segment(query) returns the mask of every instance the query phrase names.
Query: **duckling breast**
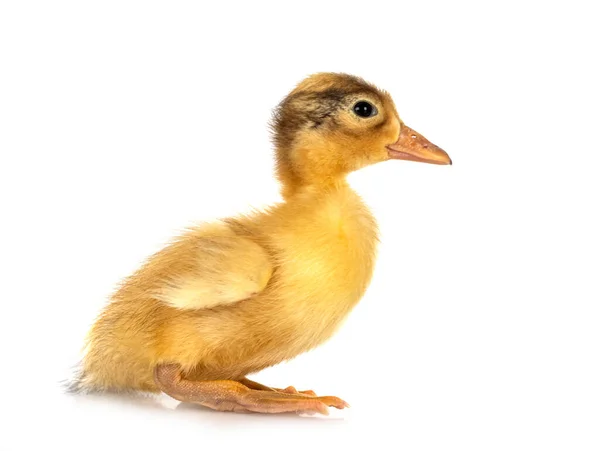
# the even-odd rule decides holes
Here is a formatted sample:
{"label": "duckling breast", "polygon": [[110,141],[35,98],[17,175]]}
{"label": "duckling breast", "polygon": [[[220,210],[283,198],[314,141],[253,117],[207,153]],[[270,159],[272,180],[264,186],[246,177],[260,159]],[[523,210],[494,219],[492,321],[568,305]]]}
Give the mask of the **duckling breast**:
{"label": "duckling breast", "polygon": [[302,351],[314,347],[329,338],[364,294],[372,277],[377,249],[378,237],[377,225],[370,211],[357,194],[348,188],[330,192],[307,200],[303,203],[290,205],[289,211],[281,213],[284,217],[277,232],[273,234],[272,245],[277,263],[274,277],[269,292],[264,294],[271,299],[268,304],[273,306],[273,330],[286,328],[291,339]]}

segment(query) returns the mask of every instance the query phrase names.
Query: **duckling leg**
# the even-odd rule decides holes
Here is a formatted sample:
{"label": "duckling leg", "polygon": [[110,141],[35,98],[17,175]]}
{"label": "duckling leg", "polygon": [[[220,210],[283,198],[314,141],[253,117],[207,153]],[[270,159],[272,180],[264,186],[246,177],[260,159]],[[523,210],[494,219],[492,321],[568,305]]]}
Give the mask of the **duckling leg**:
{"label": "duckling leg", "polygon": [[348,406],[343,400],[333,396],[313,397],[301,394],[295,394],[251,389],[239,382],[230,380],[212,381],[194,381],[183,379],[180,365],[174,364],[157,365],[154,374],[155,382],[162,391],[179,401],[196,403],[212,409],[223,411],[273,413],[293,412],[300,413],[315,413],[328,414],[327,405],[341,409]]}
{"label": "duckling leg", "polygon": [[312,390],[298,391],[295,387],[291,386],[284,389],[274,388],[267,386],[251,380],[244,377],[238,381],[250,389],[256,390],[267,391],[272,391],[284,393],[297,394],[303,394],[308,396],[315,397],[316,393]]}

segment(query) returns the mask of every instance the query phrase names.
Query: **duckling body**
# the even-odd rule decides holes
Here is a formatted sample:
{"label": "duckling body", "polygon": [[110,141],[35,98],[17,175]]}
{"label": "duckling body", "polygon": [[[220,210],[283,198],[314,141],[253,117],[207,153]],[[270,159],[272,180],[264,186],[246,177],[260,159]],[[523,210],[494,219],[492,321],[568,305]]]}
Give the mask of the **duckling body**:
{"label": "duckling body", "polygon": [[278,176],[282,184],[283,202],[261,212],[217,221],[192,228],[157,254],[123,283],[91,329],[78,388],[93,389],[162,391],[181,401],[193,402],[218,410],[265,412],[327,412],[327,405],[343,409],[348,404],[334,396],[316,396],[313,391],[297,392],[292,386],[285,390],[273,389],[247,379],[247,375],[294,357],[328,340],[363,295],[373,274],[378,238],[377,224],[370,211],[345,180],[346,173],[369,164],[393,158],[433,162],[450,162],[445,153],[401,123],[389,96],[360,79],[342,74],[318,74],[302,82],[280,105],[274,123]]}
{"label": "duckling body", "polygon": [[[196,379],[237,379],[296,356],[326,341],[364,294],[372,275],[378,239],[376,221],[358,196],[345,182],[319,190],[300,192],[289,201],[263,213],[231,219],[193,229],[155,256],[153,263],[142,268],[115,294],[113,302],[92,330],[92,344],[109,335],[115,339],[102,348],[104,358],[90,360],[86,374],[101,376],[87,383],[98,387],[158,390],[153,379],[153,368],[157,363],[175,361],[182,363],[190,377]],[[275,262],[273,274],[266,270],[268,285],[257,294],[239,293],[247,298],[239,303],[198,310],[173,308],[161,300],[160,291],[164,281],[170,279],[172,271],[181,272],[181,268],[173,268],[172,261],[182,262],[188,254],[193,266],[194,250],[203,237],[242,237],[266,250],[269,261]],[[220,334],[206,335],[201,331],[219,329]],[[257,274],[258,287],[264,282],[264,275]],[[131,328],[131,324],[137,324],[143,331]]]}

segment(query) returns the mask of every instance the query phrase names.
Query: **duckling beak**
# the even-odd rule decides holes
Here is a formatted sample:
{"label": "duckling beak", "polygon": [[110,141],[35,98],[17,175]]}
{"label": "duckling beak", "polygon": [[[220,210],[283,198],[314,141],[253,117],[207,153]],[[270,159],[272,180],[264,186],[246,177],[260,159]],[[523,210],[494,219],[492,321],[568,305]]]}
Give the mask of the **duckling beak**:
{"label": "duckling beak", "polygon": [[406,125],[402,125],[398,140],[394,143],[387,146],[388,154],[391,159],[407,160],[442,165],[451,165],[452,162],[449,156],[444,150],[433,144],[420,134]]}

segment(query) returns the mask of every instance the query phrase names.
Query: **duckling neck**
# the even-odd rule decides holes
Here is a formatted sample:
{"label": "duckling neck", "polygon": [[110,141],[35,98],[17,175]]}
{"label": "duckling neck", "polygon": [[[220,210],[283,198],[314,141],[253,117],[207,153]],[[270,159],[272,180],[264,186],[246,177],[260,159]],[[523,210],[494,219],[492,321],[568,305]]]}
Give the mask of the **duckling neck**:
{"label": "duckling neck", "polygon": [[345,177],[340,177],[338,178],[333,178],[311,183],[286,183],[282,185],[281,192],[282,196],[285,201],[290,202],[296,199],[310,197],[321,197],[330,194],[343,192],[347,191],[351,193],[355,193],[349,185]]}
{"label": "duckling neck", "polygon": [[340,240],[352,247],[354,243],[370,251],[375,249],[378,241],[378,227],[376,221],[368,207],[361,198],[350,186],[344,177],[327,183],[311,184],[296,187],[294,191],[286,198],[283,209],[298,222],[310,224],[313,231],[318,230],[322,232],[324,237],[338,241]]}

